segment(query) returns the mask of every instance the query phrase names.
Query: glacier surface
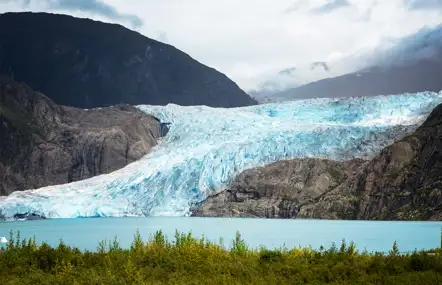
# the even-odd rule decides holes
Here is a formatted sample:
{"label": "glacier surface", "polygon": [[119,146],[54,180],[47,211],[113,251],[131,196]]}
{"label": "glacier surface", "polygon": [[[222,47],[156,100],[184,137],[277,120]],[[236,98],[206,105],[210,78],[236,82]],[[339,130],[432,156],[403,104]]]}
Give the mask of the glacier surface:
{"label": "glacier surface", "polygon": [[199,106],[185,107],[171,104],[166,106],[138,106],[142,111],[154,115],[162,122],[171,124],[168,135],[148,155],[118,171],[78,182],[13,193],[6,197],[0,197],[0,214],[5,218],[12,218],[16,214],[31,213],[49,218],[67,218],[109,216],[177,216],[189,214],[190,204],[204,200],[209,195],[225,188],[243,170],[284,159],[300,157],[315,157],[341,160],[372,155],[395,140],[414,130],[438,104],[442,103],[442,93],[424,92],[414,94],[338,99],[315,99],[228,109]]}

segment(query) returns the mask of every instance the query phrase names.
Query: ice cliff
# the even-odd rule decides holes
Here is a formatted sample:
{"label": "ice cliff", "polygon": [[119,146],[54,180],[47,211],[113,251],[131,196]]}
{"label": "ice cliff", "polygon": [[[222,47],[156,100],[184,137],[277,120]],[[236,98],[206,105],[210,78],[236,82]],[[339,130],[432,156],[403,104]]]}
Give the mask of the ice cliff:
{"label": "ice cliff", "polygon": [[200,202],[209,194],[223,189],[243,170],[280,160],[299,157],[315,157],[339,160],[372,155],[395,140],[413,131],[442,100],[442,93],[423,92],[423,93],[344,99],[316,99],[229,109],[204,107],[205,106],[184,107],[176,105],[158,106],[137,106],[141,110],[158,118],[164,123],[170,123],[169,134],[148,155],[118,171],[78,182],[13,193],[9,196],[0,198],[0,212],[6,219],[18,214],[30,213],[50,218],[62,218],[136,215],[140,216],[171,215],[188,215],[190,203]]}

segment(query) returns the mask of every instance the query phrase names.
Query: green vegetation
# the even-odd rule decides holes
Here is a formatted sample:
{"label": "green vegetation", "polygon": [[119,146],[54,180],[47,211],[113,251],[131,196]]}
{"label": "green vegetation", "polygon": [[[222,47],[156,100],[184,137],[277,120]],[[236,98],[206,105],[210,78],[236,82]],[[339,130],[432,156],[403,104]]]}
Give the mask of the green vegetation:
{"label": "green vegetation", "polygon": [[328,169],[329,174],[333,177],[332,178],[339,182],[343,179],[345,175],[342,171],[342,170],[336,167],[332,167]]}
{"label": "green vegetation", "polygon": [[137,231],[130,249],[122,249],[117,240],[100,242],[96,252],[82,252],[78,249],[67,246],[61,241],[55,249],[44,243],[37,245],[35,239],[21,240],[19,232],[15,238],[12,233],[8,245],[0,251],[0,284],[172,284],[318,284],[414,284],[442,284],[442,249],[401,254],[395,242],[388,254],[377,253],[357,252],[354,243],[347,244],[344,240],[340,246],[333,246],[329,249],[314,250],[310,248],[278,249],[274,250],[264,249],[250,249],[238,233],[229,250],[225,248],[222,241],[218,244],[202,239],[193,238],[191,234],[176,233],[174,241],[170,241],[159,231],[145,243]]}

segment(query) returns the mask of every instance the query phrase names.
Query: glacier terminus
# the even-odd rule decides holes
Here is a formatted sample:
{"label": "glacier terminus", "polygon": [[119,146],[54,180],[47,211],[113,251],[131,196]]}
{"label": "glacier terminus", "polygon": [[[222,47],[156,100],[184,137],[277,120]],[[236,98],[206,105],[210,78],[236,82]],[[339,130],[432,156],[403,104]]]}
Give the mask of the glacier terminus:
{"label": "glacier terminus", "polygon": [[190,214],[191,205],[202,201],[208,196],[222,190],[240,173],[247,169],[286,159],[312,157],[345,160],[357,157],[370,157],[394,141],[412,132],[442,100],[442,92],[420,92],[422,93],[339,99],[312,99],[228,109],[202,106],[191,106],[187,107],[170,104],[166,106],[136,106],[141,110],[154,116],[164,123],[170,123],[170,131],[155,148],[141,159],[115,172],[72,183],[16,192],[6,197],[0,197],[0,216],[7,219],[19,214],[33,214],[48,218],[107,217],[116,216],[182,216]]}

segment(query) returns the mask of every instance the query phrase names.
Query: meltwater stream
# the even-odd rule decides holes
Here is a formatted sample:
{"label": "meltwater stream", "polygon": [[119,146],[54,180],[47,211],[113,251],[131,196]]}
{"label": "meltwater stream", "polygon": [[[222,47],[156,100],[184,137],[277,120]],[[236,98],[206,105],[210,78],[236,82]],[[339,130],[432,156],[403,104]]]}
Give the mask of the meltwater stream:
{"label": "meltwater stream", "polygon": [[169,132],[159,145],[140,160],[112,173],[77,182],[14,193],[6,197],[0,197],[0,214],[8,219],[16,214],[32,213],[49,218],[66,218],[108,216],[187,216],[191,203],[203,201],[207,196],[223,189],[243,170],[284,159],[300,157],[318,157],[339,160],[372,155],[397,139],[414,130],[438,104],[442,103],[442,93],[424,92],[423,93],[343,99],[316,99],[229,109],[203,107],[205,106],[184,107],[175,105],[159,106],[137,106],[143,111],[153,115],[165,123],[171,123]]}

